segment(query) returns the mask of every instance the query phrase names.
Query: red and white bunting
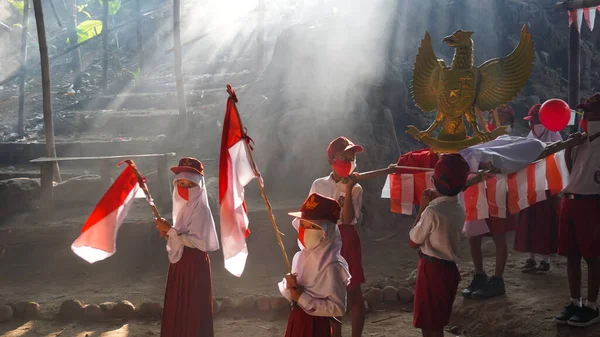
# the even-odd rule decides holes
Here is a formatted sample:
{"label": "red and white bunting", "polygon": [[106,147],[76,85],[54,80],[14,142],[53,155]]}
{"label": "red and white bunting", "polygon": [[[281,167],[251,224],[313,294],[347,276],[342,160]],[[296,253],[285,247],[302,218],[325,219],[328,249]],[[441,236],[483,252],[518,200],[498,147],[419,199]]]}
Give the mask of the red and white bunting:
{"label": "red and white bunting", "polygon": [[595,19],[596,15],[596,10],[600,11],[600,6],[597,7],[577,9],[568,11],[568,17],[569,27],[576,22],[578,31],[581,31],[582,24],[584,19],[591,32],[594,28]]}
{"label": "red and white bunting", "polygon": [[[530,206],[546,199],[546,191],[550,191],[553,196],[566,187],[569,177],[563,150],[542,160],[533,163],[520,171],[507,175],[496,175],[476,185],[470,187],[459,196],[465,207],[467,221],[479,220],[491,217],[505,218],[507,214],[507,209],[513,214]],[[422,173],[389,175],[382,192],[382,198],[389,198],[391,212],[409,215],[413,215],[413,206],[425,189],[434,187],[430,178],[433,172],[420,172]],[[507,206],[507,199],[510,200]]]}

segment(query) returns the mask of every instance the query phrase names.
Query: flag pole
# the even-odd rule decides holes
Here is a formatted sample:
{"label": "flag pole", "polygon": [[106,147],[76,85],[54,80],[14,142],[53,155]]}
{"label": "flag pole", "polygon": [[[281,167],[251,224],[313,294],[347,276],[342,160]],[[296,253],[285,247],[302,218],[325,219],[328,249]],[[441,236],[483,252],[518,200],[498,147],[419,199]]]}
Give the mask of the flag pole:
{"label": "flag pole", "polygon": [[[258,179],[258,183],[262,197],[265,203],[275,234],[277,241],[282,253],[287,267],[288,273],[291,273],[291,265],[281,238],[281,234],[276,223],[272,208],[265,191],[261,175],[253,158],[251,149],[249,145],[248,141],[244,141],[245,146],[249,157],[252,168],[254,172]],[[248,139],[246,132],[244,127],[236,104],[237,98],[230,84],[227,84],[227,91],[229,96],[232,100],[234,110],[237,116],[240,126],[244,138]]]}
{"label": "flag pole", "polygon": [[[116,165],[120,166],[124,163],[128,164],[131,167],[133,172],[138,180],[138,184],[144,193],[146,197],[146,201],[147,201],[156,219],[160,220],[161,216],[158,209],[155,204],[147,187],[146,182],[146,178],[141,175],[135,164],[132,160],[128,159]],[[161,233],[161,236],[164,236],[166,240],[167,237]]]}

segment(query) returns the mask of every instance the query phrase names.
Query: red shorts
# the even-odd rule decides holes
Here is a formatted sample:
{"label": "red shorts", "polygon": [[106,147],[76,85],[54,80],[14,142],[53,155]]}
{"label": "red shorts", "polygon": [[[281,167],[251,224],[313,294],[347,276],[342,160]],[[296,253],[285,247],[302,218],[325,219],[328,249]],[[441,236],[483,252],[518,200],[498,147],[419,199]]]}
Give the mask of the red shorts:
{"label": "red shorts", "polygon": [[569,256],[589,258],[600,256],[600,199],[580,199],[576,200],[564,198],[561,202],[559,225],[559,242],[558,253],[563,256]]}
{"label": "red shorts", "polygon": [[426,256],[420,253],[421,257],[419,261],[414,298],[413,325],[417,328],[428,330],[437,330],[442,329],[448,324],[460,279],[460,273],[455,263],[450,261],[441,260]]}
{"label": "red shorts", "polygon": [[347,262],[349,267],[349,271],[351,275],[350,286],[357,285],[364,283],[365,279],[362,261],[362,253],[360,237],[356,228],[354,225],[337,225],[340,231],[342,242],[341,254]]}
{"label": "red shorts", "polygon": [[501,218],[491,217],[486,219],[486,223],[490,231],[491,232],[485,235],[489,236],[505,234],[509,232],[514,232],[517,228],[517,220],[516,222],[517,216],[507,213],[507,218]]}

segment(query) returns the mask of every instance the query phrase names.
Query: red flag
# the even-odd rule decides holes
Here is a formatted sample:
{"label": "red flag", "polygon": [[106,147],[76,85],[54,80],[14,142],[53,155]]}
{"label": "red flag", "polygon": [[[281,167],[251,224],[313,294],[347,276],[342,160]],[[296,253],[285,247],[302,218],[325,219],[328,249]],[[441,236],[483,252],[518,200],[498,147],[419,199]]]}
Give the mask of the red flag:
{"label": "red flag", "polygon": [[121,225],[124,221],[135,197],[137,196],[139,188],[138,180],[135,175],[131,166],[127,166],[101,199],[87,220],[83,227],[80,235],[73,243],[71,248],[75,254],[90,263],[93,263],[107,258],[113,255],[116,251],[116,243],[117,233]]}
{"label": "red flag", "polygon": [[249,234],[249,223],[244,198],[244,187],[257,175],[253,169],[247,144],[248,138],[245,134],[235,106],[237,99],[233,90],[228,85],[228,90],[230,90],[223,127],[220,157],[219,178],[219,193],[221,240],[226,269],[235,276],[240,277],[243,272],[246,263],[248,252],[245,239]]}

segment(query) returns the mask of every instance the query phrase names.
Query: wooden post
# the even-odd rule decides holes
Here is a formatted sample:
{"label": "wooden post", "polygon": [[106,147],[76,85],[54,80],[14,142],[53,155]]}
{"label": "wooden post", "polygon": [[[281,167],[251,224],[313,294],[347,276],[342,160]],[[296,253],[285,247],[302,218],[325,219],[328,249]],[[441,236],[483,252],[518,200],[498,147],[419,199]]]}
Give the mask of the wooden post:
{"label": "wooden post", "polygon": [[184,133],[186,135],[189,127],[188,122],[188,117],[185,98],[182,64],[182,54],[180,30],[180,0],[173,0],[173,31],[174,45],[175,71],[177,91],[180,119],[180,125],[184,128]]}
{"label": "wooden post", "polygon": [[[44,128],[46,144],[46,148],[48,157],[56,158],[56,149],[54,139],[54,134],[50,82],[49,62],[43,12],[41,0],[33,0],[34,11],[36,22],[41,64],[41,72],[43,96],[43,110]],[[54,177],[56,181],[61,182],[60,173],[57,161],[54,166]]]}
{"label": "wooden post", "polygon": [[109,49],[108,45],[109,41],[108,36],[109,31],[108,27],[109,27],[109,0],[103,0],[103,23],[102,27],[103,45],[103,60],[102,87],[105,91],[108,87],[108,67]]}
{"label": "wooden post", "polygon": [[[568,90],[568,102],[572,109],[573,108],[580,103],[580,51],[580,32],[579,34],[577,23],[574,22],[569,28],[569,35],[568,80],[569,89]],[[576,113],[574,126],[571,126],[571,132],[577,132],[578,128],[578,116]]]}
{"label": "wooden post", "polygon": [[143,41],[142,26],[143,22],[142,19],[143,17],[141,9],[141,0],[136,0],[136,10],[138,18],[136,29],[137,38],[137,42],[139,62],[139,70],[141,76],[144,68],[144,58]]}
{"label": "wooden post", "polygon": [[19,86],[19,106],[18,115],[17,132],[20,138],[25,137],[24,128],[24,114],[25,92],[25,85],[27,73],[26,65],[27,59],[27,49],[28,27],[30,0],[24,0],[23,20],[22,24],[21,45],[21,58],[20,62],[21,70],[21,74]]}
{"label": "wooden post", "polygon": [[[41,197],[42,205],[41,209],[44,214],[48,214],[52,212],[54,204],[53,191],[53,169],[55,162],[42,162],[41,165],[40,179],[41,191]],[[40,0],[34,0],[34,4],[37,1],[42,1]]]}
{"label": "wooden post", "polygon": [[[67,22],[66,22],[69,39],[69,43],[70,47],[78,45],[77,24],[77,11],[76,7],[77,3],[77,0],[67,0],[69,4],[64,3],[67,15],[71,14],[71,18],[67,18]],[[82,75],[81,61],[80,48],[78,47],[71,52],[71,62],[73,74],[73,85],[75,90],[81,88],[81,73]]]}
{"label": "wooden post", "polygon": [[257,35],[256,39],[257,45],[257,75],[260,76],[264,69],[264,20],[266,8],[265,4],[265,0],[258,0],[257,13]]}

